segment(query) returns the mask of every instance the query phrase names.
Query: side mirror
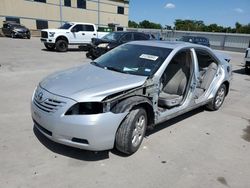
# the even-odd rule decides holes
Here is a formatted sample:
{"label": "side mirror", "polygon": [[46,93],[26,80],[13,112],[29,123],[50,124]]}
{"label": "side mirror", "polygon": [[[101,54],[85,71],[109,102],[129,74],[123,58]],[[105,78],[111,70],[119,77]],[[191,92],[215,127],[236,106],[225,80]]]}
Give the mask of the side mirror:
{"label": "side mirror", "polygon": [[71,31],[71,32],[75,33],[73,32],[77,32],[77,29],[76,28],[72,28]]}

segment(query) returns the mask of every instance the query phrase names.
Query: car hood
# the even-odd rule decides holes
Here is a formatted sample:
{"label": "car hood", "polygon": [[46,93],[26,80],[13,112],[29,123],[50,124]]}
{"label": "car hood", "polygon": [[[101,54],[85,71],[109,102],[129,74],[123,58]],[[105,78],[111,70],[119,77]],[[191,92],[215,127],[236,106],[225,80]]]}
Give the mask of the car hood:
{"label": "car hood", "polygon": [[15,27],[12,29],[18,31],[23,32],[27,32],[29,30],[27,28],[23,27]]}
{"label": "car hood", "polygon": [[91,101],[99,101],[103,100],[107,96],[119,92],[141,86],[146,81],[147,77],[121,73],[109,70],[104,69],[88,63],[83,65],[79,67],[72,68],[61,72],[55,73],[49,76],[40,82],[40,86],[44,89],[54,94],[73,99],[80,102]]}
{"label": "car hood", "polygon": [[41,31],[51,32],[60,33],[61,32],[65,32],[67,30],[63,29],[44,29]]}
{"label": "car hood", "polygon": [[108,44],[113,43],[117,43],[117,41],[104,39],[94,38],[90,39],[92,40],[92,44],[97,45],[101,44],[102,43],[110,43]]}

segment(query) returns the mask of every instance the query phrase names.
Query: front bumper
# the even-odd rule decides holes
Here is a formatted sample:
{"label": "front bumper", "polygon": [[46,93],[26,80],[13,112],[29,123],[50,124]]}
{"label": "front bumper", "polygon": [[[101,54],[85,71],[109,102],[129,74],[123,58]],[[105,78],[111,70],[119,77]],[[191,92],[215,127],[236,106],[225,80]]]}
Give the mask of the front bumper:
{"label": "front bumper", "polygon": [[250,67],[250,58],[245,58],[244,65],[246,67]]}
{"label": "front bumper", "polygon": [[43,134],[48,138],[58,143],[82,149],[97,151],[112,149],[114,145],[115,139],[115,135],[118,127],[127,114],[128,113],[115,114],[111,112],[104,113],[100,114],[90,115],[64,115],[69,108],[77,102],[73,100],[55,95],[54,95],[42,89],[44,99],[51,98],[65,102],[62,106],[55,111],[51,113],[46,112],[37,106],[35,102],[35,97],[33,94],[31,105],[31,112],[32,118],[34,122],[34,126]]}
{"label": "front bumper", "polygon": [[54,44],[55,42],[55,38],[40,38],[40,41],[44,43],[49,43]]}
{"label": "front bumper", "polygon": [[14,32],[15,37],[20,37],[25,38],[30,37],[30,32]]}
{"label": "front bumper", "polygon": [[104,54],[108,51],[106,48],[93,47],[89,49],[88,55],[94,59],[95,59]]}

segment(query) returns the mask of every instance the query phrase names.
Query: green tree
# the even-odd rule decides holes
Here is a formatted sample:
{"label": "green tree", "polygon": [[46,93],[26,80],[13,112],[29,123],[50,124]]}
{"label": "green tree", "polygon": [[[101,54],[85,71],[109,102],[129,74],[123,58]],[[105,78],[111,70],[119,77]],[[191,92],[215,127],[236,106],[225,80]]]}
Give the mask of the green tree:
{"label": "green tree", "polygon": [[134,21],[129,20],[128,23],[128,27],[133,28],[138,28],[139,26],[139,24]]}

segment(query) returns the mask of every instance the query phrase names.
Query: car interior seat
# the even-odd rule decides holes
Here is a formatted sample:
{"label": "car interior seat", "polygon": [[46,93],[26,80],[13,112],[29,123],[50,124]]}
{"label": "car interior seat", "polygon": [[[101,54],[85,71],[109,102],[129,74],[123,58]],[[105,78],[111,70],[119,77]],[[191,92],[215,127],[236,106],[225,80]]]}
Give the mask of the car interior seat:
{"label": "car interior seat", "polygon": [[209,87],[217,71],[218,66],[217,65],[215,62],[211,62],[207,68],[204,70],[203,68],[203,71],[200,71],[200,82],[197,87],[197,92],[196,92],[198,96],[199,96],[206,91]]}
{"label": "car interior seat", "polygon": [[189,79],[190,69],[190,63],[191,57],[187,57],[191,55],[185,53],[181,53],[176,56],[170,63],[167,67],[162,77],[162,89],[159,95],[158,101],[158,105],[162,107],[169,108],[179,105],[182,102],[186,88]]}

